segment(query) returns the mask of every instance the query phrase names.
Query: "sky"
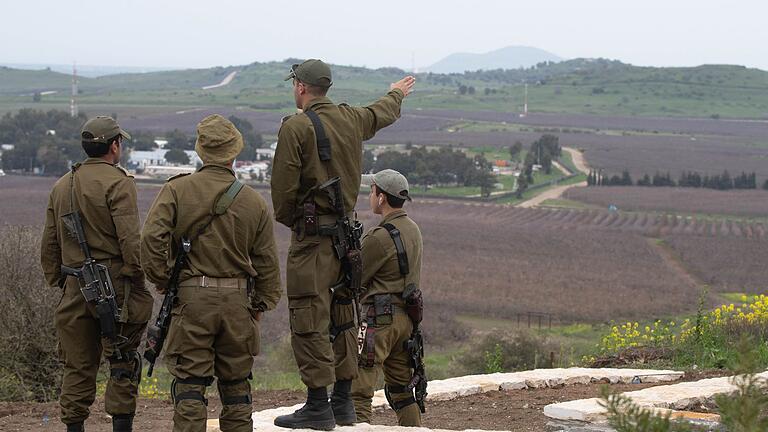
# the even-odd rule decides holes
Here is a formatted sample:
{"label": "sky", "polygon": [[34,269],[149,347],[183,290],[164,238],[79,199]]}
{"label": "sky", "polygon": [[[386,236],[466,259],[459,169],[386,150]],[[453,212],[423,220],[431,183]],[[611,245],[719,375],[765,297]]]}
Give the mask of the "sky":
{"label": "sky", "polygon": [[693,66],[703,64],[736,64],[768,70],[768,26],[764,22],[768,12],[766,0],[713,1],[709,0],[554,0],[460,1],[446,0],[378,1],[326,0],[322,1],[222,0],[210,1],[186,0],[3,0],[0,4],[0,63],[35,64],[68,64],[181,68],[237,65],[290,58],[321,58],[331,63],[372,67],[395,66],[405,69],[428,66],[453,52],[485,52],[511,45],[534,46],[566,58],[603,57],[643,66]]}

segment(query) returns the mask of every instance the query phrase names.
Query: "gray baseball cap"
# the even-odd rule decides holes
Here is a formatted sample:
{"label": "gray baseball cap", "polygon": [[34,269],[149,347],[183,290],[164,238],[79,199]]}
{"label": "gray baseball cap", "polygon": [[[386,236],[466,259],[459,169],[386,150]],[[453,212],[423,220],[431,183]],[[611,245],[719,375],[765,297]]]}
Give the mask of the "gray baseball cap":
{"label": "gray baseball cap", "polygon": [[409,195],[409,187],[407,179],[400,172],[390,169],[386,169],[373,174],[367,174],[362,176],[362,185],[371,185],[375,184],[378,188],[387,193],[396,197],[412,201],[411,197]]}

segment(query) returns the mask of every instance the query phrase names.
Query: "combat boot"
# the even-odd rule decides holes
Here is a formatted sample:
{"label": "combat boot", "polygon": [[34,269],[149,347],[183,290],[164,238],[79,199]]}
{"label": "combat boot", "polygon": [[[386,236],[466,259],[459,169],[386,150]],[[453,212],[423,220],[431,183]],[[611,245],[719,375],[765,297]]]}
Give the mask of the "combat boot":
{"label": "combat boot", "polygon": [[83,432],[85,431],[83,422],[77,422],[79,423],[74,423],[66,424],[66,432]]}
{"label": "combat boot", "polygon": [[331,398],[332,411],[337,425],[344,426],[353,425],[357,420],[354,405],[350,397],[350,393],[352,380],[340,380],[335,382]]}
{"label": "combat boot", "polygon": [[308,389],[307,401],[305,405],[292,414],[285,415],[277,417],[274,421],[275,426],[294,429],[301,429],[305,428],[319,430],[333,430],[336,423],[331,406],[328,400],[327,391],[325,387]]}
{"label": "combat boot", "polygon": [[134,415],[130,414],[123,415],[114,415],[112,419],[113,432],[132,432],[132,426]]}

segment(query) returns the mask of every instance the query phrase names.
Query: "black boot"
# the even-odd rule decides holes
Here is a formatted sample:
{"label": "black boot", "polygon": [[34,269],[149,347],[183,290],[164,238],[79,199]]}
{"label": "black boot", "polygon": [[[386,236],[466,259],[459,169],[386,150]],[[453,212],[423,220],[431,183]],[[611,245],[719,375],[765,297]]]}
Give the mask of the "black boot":
{"label": "black boot", "polygon": [[326,387],[308,389],[308,395],[306,405],[292,414],[277,417],[274,421],[275,426],[294,429],[306,428],[318,430],[333,430],[336,424],[331,406],[328,400]]}
{"label": "black boot", "polygon": [[83,422],[80,422],[76,423],[66,424],[66,432],[83,432],[85,431]]}
{"label": "black boot", "polygon": [[113,428],[113,432],[132,432],[132,426],[134,415],[130,414],[126,414],[124,415],[114,415],[112,419]]}
{"label": "black boot", "polygon": [[337,425],[351,425],[357,422],[354,405],[350,397],[351,386],[352,380],[338,380],[334,385],[333,392],[331,398],[331,404],[334,417]]}

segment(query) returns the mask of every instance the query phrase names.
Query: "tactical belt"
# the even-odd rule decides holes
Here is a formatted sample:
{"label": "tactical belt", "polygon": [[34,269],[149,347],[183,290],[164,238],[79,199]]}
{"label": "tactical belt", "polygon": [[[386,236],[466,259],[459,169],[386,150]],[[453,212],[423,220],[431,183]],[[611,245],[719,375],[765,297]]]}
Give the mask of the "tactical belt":
{"label": "tactical belt", "polygon": [[179,283],[179,287],[207,287],[230,288],[247,288],[248,282],[248,278],[217,278],[205,276],[194,276]]}

